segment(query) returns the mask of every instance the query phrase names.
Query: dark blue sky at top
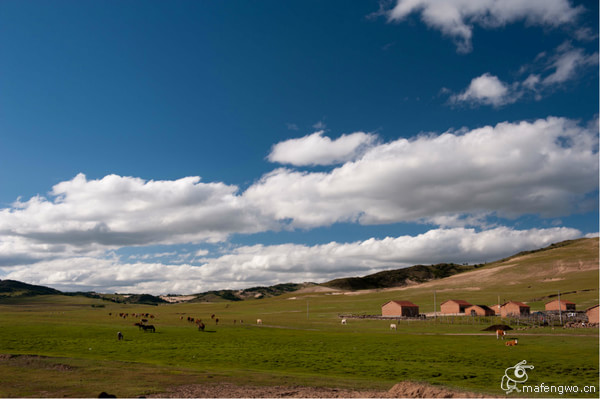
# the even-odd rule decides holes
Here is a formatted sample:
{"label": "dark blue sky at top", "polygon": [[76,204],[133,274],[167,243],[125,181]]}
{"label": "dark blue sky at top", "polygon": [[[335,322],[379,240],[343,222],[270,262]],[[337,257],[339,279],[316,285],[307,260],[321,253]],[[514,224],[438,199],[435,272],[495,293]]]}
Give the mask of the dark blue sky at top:
{"label": "dark blue sky at top", "polygon": [[[505,121],[533,120],[553,115],[591,122],[598,114],[598,73],[586,74],[568,85],[558,87],[540,100],[529,98],[502,107],[450,105],[443,88],[457,93],[465,89],[473,78],[488,72],[507,82],[525,79],[519,68],[532,63],[539,52],[551,52],[569,38],[565,31],[516,23],[492,30],[474,26],[472,53],[459,54],[451,39],[424,25],[416,14],[403,23],[387,23],[383,17],[369,16],[380,8],[377,1],[353,2],[350,8],[347,1],[4,1],[0,2],[0,202],[4,208],[21,196],[46,195],[53,185],[83,172],[91,180],[111,173],[157,180],[199,175],[205,181],[238,185],[241,190],[278,166],[265,159],[274,143],[315,132],[315,124],[322,121],[330,138],[357,131],[376,132],[382,141],[465,127],[470,129]],[[337,225],[295,235],[307,243],[326,241],[332,230],[343,230],[348,240],[398,234],[394,226]],[[588,232],[598,231],[597,214],[573,217],[567,225]],[[589,11],[582,17],[586,25],[598,32],[598,2],[582,2]],[[292,241],[290,232],[242,238],[240,242]],[[576,44],[591,53],[597,50],[597,40]],[[413,226],[413,232],[427,229]]]}

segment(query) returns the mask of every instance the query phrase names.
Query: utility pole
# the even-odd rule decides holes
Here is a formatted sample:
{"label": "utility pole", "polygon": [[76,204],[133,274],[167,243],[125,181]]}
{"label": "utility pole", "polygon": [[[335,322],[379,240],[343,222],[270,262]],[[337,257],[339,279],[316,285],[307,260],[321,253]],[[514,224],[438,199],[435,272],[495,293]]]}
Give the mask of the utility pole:
{"label": "utility pole", "polygon": [[497,316],[500,315],[500,298],[498,294],[498,314],[496,314]]}
{"label": "utility pole", "polygon": [[561,308],[560,295],[560,291],[558,291],[558,299],[559,315],[559,320],[561,327],[562,325],[562,313]]}
{"label": "utility pole", "polygon": [[309,318],[309,303],[308,298],[306,303],[307,307],[307,321]]}

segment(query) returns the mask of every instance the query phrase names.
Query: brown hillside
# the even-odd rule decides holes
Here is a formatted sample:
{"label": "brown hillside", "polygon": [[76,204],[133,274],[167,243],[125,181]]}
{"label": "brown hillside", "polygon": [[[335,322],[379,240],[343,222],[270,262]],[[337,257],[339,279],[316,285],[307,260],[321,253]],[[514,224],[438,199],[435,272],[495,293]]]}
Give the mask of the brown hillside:
{"label": "brown hillside", "polygon": [[542,309],[544,303],[561,292],[561,297],[577,303],[577,309],[581,310],[598,303],[599,269],[599,238],[587,238],[555,244],[543,249],[519,254],[496,262],[490,263],[478,269],[444,278],[423,283],[412,287],[393,288],[389,290],[403,290],[408,295],[420,296],[420,292],[427,295],[435,290],[441,299],[462,298],[469,299],[472,304],[478,301],[482,303],[493,304],[500,300],[517,300],[529,303],[533,309]]}

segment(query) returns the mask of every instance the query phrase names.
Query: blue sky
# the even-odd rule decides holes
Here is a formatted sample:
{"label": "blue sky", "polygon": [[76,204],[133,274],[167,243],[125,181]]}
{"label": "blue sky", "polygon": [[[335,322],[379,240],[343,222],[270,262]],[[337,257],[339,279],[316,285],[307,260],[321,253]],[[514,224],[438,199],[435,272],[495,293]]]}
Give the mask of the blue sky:
{"label": "blue sky", "polygon": [[558,0],[526,2],[401,0],[384,2],[306,1],[201,1],[157,2],[2,1],[0,7],[0,276],[64,289],[115,292],[185,293],[286,282],[319,281],[423,263],[482,262],[567,239],[595,235],[598,229],[598,2]]}

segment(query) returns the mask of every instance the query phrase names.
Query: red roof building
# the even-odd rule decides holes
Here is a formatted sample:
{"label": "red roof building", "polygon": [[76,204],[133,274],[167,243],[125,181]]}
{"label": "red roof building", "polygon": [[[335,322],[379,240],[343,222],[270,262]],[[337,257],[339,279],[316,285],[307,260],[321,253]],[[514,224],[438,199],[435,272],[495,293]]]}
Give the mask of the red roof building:
{"label": "red roof building", "polygon": [[525,316],[530,314],[530,307],[524,303],[515,301],[511,301],[501,305],[500,310],[501,317],[503,318],[511,316]]}
{"label": "red roof building", "polygon": [[465,313],[465,309],[473,305],[464,300],[447,300],[440,305],[441,314],[456,314]]}
{"label": "red roof building", "polygon": [[410,317],[417,317],[419,314],[419,307],[413,303],[409,301],[390,301],[382,305],[382,316],[387,316]]}
{"label": "red roof building", "polygon": [[[576,304],[572,302],[563,300],[560,300],[556,299],[545,304],[545,310],[548,311],[575,311],[576,309]],[[559,303],[560,301],[560,305],[559,307]]]}
{"label": "red roof building", "polygon": [[473,305],[471,306],[466,308],[465,311],[465,315],[470,316],[494,316],[496,312],[489,307],[485,305]]}
{"label": "red roof building", "polygon": [[591,307],[586,310],[586,314],[588,318],[588,323],[592,323],[597,324],[599,323],[599,315],[600,305],[596,305],[592,307]]}

